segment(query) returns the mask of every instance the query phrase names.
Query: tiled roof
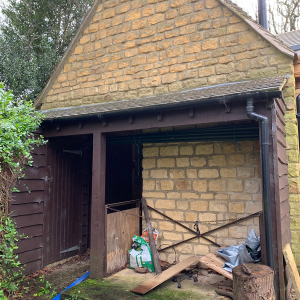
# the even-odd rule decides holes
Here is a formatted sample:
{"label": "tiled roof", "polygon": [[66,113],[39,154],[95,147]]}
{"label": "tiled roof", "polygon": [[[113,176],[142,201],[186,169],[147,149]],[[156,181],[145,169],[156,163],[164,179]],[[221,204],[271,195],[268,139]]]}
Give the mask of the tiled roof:
{"label": "tiled roof", "polygon": [[278,40],[279,39],[286,44],[286,45],[291,47],[292,46],[299,45],[300,43],[300,30],[295,30],[297,31],[293,31],[284,33],[277,35]]}
{"label": "tiled roof", "polygon": [[42,112],[46,115],[46,119],[62,119],[80,116],[88,116],[100,114],[127,112],[134,111],[142,109],[161,108],[184,104],[192,104],[199,101],[220,98],[232,96],[245,96],[250,93],[263,92],[281,91],[286,79],[284,76],[255,80],[240,82],[230,83],[213,86],[204,87],[170,94],[147,97],[130,100],[126,100],[120,101],[75,107],[47,110]]}

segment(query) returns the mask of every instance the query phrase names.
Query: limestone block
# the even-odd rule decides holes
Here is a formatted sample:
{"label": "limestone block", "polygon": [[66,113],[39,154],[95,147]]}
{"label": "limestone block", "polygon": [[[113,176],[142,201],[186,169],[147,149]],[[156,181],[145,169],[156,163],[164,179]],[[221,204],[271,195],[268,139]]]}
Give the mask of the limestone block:
{"label": "limestone block", "polygon": [[168,192],[167,194],[167,198],[170,199],[179,199],[181,195],[179,194],[181,193],[175,192]]}
{"label": "limestone block", "polygon": [[231,200],[248,201],[251,200],[251,195],[245,194],[231,194],[230,197]]}
{"label": "limestone block", "polygon": [[165,194],[161,192],[144,192],[143,195],[143,197],[148,198],[148,197],[151,198],[165,198]]}
{"label": "limestone block", "polygon": [[258,181],[250,180],[245,180],[245,184],[244,182],[245,188],[245,192],[250,193],[257,193],[259,190],[259,183]]}
{"label": "limestone block", "polygon": [[262,210],[262,203],[260,202],[254,202],[250,201],[245,203],[245,213],[250,214],[256,213],[257,212],[261,210]]}
{"label": "limestone block", "polygon": [[197,214],[197,213],[190,212],[186,212],[185,215],[185,220],[189,222],[196,222],[198,217]]}
{"label": "limestone block", "polygon": [[194,254],[199,255],[207,255],[209,252],[209,247],[206,245],[194,245]]}
{"label": "limestone block", "polygon": [[245,226],[233,226],[229,228],[229,236],[233,238],[241,238],[246,239],[248,234],[247,229],[247,227]]}
{"label": "limestone block", "polygon": [[245,211],[245,206],[243,202],[229,202],[229,211],[235,213],[244,213]]}
{"label": "limestone block", "polygon": [[161,189],[164,190],[173,190],[174,186],[174,182],[170,180],[162,180],[161,183]]}
{"label": "limestone block", "polygon": [[184,193],[183,191],[182,195],[182,199],[199,199],[199,195],[196,193],[191,193],[193,192]]}
{"label": "limestone block", "polygon": [[170,240],[173,241],[181,241],[183,239],[181,234],[177,233],[169,232],[163,232],[163,235],[164,239]]}
{"label": "limestone block", "polygon": [[143,169],[148,169],[155,168],[156,166],[156,160],[154,159],[143,159],[142,164],[143,162]]}
{"label": "limestone block", "polygon": [[241,180],[236,180],[232,179],[228,181],[228,191],[233,192],[239,192],[243,191],[243,181]]}
{"label": "limestone block", "polygon": [[221,212],[226,212],[227,210],[227,202],[215,201],[210,201],[209,205],[209,209],[210,211]]}
{"label": "limestone block", "polygon": [[176,166],[179,167],[188,167],[190,164],[190,159],[188,157],[185,157],[181,158],[176,158]]}
{"label": "limestone block", "polygon": [[219,192],[226,191],[226,181],[224,180],[210,180],[209,183],[209,191]]}
{"label": "limestone block", "polygon": [[191,146],[180,146],[180,155],[193,155],[193,147]]}
{"label": "limestone block", "polygon": [[149,171],[145,170],[143,170],[142,173],[142,178],[145,179],[149,177]]}
{"label": "limestone block", "polygon": [[214,194],[211,193],[207,194],[201,193],[201,194],[200,198],[206,200],[212,200],[214,198]]}
{"label": "limestone block", "polygon": [[175,158],[163,158],[161,159],[157,159],[157,164],[158,168],[163,168],[167,167],[165,168],[175,167]]}
{"label": "limestone block", "polygon": [[169,231],[173,231],[174,229],[174,225],[171,221],[167,222],[161,222],[163,221],[159,222],[159,228],[160,230]]}
{"label": "limestone block", "polygon": [[196,155],[204,155],[213,154],[213,144],[201,144],[196,147]]}
{"label": "limestone block", "polygon": [[179,180],[176,184],[177,191],[178,190],[190,190],[191,188],[191,182],[187,180]]}
{"label": "limestone block", "polygon": [[228,178],[235,178],[237,174],[237,173],[235,168],[222,168],[221,167],[220,172],[221,177]]}
{"label": "limestone block", "polygon": [[195,191],[202,192],[206,192],[207,190],[207,181],[205,180],[194,180],[193,183],[193,188]]}
{"label": "limestone block", "polygon": [[208,209],[208,202],[206,201],[193,201],[195,202],[191,202],[191,210],[194,211],[199,211],[203,212],[204,211],[206,212]]}
{"label": "limestone block", "polygon": [[143,157],[153,157],[158,156],[159,147],[147,147],[143,148]]}
{"label": "limestone block", "polygon": [[167,174],[167,170],[163,169],[159,169],[157,170],[151,170],[150,172],[150,176],[153,178],[168,178]]}
{"label": "limestone block", "polygon": [[166,211],[166,213],[165,214],[171,218],[177,221],[183,221],[184,219],[184,217],[183,212],[173,211]]}
{"label": "limestone block", "polygon": [[185,170],[179,169],[171,169],[170,172],[170,178],[173,179],[178,179],[185,178]]}
{"label": "limestone block", "polygon": [[245,156],[241,154],[235,154],[233,155],[229,155],[228,159],[228,163],[231,165],[243,165],[245,162]]}
{"label": "limestone block", "polygon": [[155,186],[155,182],[152,180],[143,180],[143,190],[145,191],[154,190]]}
{"label": "limestone block", "polygon": [[161,147],[160,150],[160,155],[163,156],[177,156],[179,152],[178,146],[169,146],[165,147]]}
{"label": "limestone block", "polygon": [[250,178],[254,177],[254,170],[256,170],[252,167],[238,167],[237,170],[237,177],[242,178]]}
{"label": "limestone block", "polygon": [[179,201],[176,201],[177,210],[178,209],[183,210],[187,210],[189,205],[187,201],[177,200]]}
{"label": "limestone block", "polygon": [[219,177],[219,171],[216,169],[201,169],[200,171],[199,169],[198,176],[200,178],[215,178]]}
{"label": "limestone block", "polygon": [[218,200],[225,200],[229,199],[229,195],[217,193],[219,194],[215,195],[215,199]]}
{"label": "limestone block", "polygon": [[[189,254],[193,253],[192,245],[188,243],[183,243],[185,244],[182,244],[177,247],[176,246],[176,250],[180,253],[185,253]],[[181,258],[181,255],[180,256]]]}
{"label": "limestone block", "polygon": [[208,165],[211,166],[218,166],[223,167],[221,166],[226,166],[227,162],[226,164],[226,159],[225,155],[214,155],[210,157],[209,158]]}

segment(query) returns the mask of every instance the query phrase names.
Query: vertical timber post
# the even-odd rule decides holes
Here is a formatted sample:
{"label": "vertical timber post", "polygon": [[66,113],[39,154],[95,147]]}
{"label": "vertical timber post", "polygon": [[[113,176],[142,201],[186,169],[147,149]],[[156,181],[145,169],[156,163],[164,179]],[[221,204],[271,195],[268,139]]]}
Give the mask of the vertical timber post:
{"label": "vertical timber post", "polygon": [[105,183],[106,161],[106,136],[100,132],[95,132],[93,135],[93,153],[92,176],[92,189],[91,212],[91,240],[90,244],[91,248],[91,258],[90,277],[98,279],[105,277],[107,269],[106,238],[106,221],[105,198]]}

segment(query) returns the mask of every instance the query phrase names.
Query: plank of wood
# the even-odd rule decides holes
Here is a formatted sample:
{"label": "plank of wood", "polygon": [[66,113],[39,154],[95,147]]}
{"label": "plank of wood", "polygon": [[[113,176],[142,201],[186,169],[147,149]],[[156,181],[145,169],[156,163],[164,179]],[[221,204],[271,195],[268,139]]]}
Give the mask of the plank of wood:
{"label": "plank of wood", "polygon": [[132,292],[143,295],[172,277],[179,273],[186,268],[187,268],[193,264],[199,262],[200,257],[190,256],[192,257],[190,257],[175,265],[171,267],[155,277],[147,281],[131,290],[131,292]]}
{"label": "plank of wood", "polygon": [[283,250],[284,257],[289,270],[290,276],[292,280],[293,286],[295,290],[297,297],[297,299],[300,299],[300,277],[297,268],[292,251],[290,244],[286,244]]}
{"label": "plank of wood", "polygon": [[233,280],[233,274],[223,269],[223,266],[226,261],[222,257],[218,256],[215,252],[211,252],[205,256],[200,258],[199,261],[220,274],[232,280]]}
{"label": "plank of wood", "polygon": [[145,198],[142,198],[141,201],[147,227],[146,227],[148,234],[149,238],[149,242],[153,260],[154,265],[156,274],[161,274],[162,272],[160,264],[160,260],[158,252],[156,248],[155,242],[153,237],[153,233],[148,210],[146,200]]}

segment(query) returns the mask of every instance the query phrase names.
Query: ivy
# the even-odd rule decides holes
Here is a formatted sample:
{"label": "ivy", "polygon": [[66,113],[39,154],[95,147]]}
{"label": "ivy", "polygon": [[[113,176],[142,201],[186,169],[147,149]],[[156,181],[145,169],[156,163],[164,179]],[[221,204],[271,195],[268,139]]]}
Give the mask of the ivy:
{"label": "ivy", "polygon": [[22,271],[21,264],[18,260],[18,256],[13,252],[18,248],[17,243],[20,237],[15,223],[10,217],[8,213],[8,206],[11,199],[11,192],[16,190],[14,187],[17,180],[23,177],[24,171],[26,165],[32,165],[32,157],[31,152],[35,146],[39,146],[45,144],[44,138],[36,133],[42,121],[43,117],[41,112],[36,111],[31,102],[24,100],[15,100],[14,96],[11,91],[6,91],[1,83],[0,85],[0,299],[5,299],[18,290],[20,282],[23,279],[21,275]]}

